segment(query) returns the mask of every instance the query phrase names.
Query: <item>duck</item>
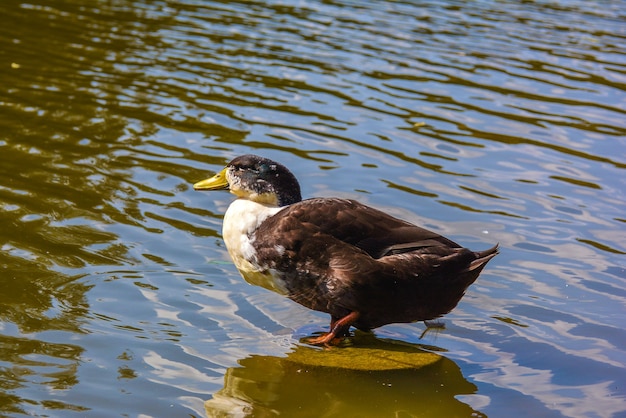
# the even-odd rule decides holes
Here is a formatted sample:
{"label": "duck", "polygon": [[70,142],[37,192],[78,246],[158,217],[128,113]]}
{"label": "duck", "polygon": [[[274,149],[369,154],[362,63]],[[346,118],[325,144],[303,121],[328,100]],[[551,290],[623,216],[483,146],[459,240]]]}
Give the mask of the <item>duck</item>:
{"label": "duck", "polygon": [[488,262],[499,253],[498,244],[484,251],[472,251],[443,236],[352,199],[320,197],[302,199],[300,185],[293,173],[283,164],[261,156],[248,154],[236,157],[214,176],[193,185],[196,191],[228,190],[237,197],[226,210],[223,221],[222,236],[231,259],[246,281],[283,295],[301,305],[330,315],[330,331],[309,338],[304,342],[314,345],[334,346],[349,336],[351,327],[366,332],[388,324],[435,320],[455,308],[470,285],[474,283]]}

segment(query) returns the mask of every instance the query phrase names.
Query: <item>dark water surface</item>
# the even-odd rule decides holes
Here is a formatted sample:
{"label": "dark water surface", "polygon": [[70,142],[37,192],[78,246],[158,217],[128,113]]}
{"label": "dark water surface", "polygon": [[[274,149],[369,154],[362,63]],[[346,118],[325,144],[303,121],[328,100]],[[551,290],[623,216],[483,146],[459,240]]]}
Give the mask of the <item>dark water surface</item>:
{"label": "dark water surface", "polygon": [[[430,1],[424,2],[296,1],[238,2],[182,1],[2,0],[0,8],[0,416],[197,417],[226,412],[252,416],[443,416],[626,417],[626,1]],[[387,352],[419,350],[441,355],[435,364],[418,369],[372,371],[302,365],[297,357],[315,360],[322,351],[305,351],[298,338],[326,328],[329,318],[243,281],[228,258],[220,236],[222,214],[233,197],[224,192],[197,193],[189,185],[219,170],[231,157],[251,152],[273,157],[290,167],[301,180],[304,195],[351,197],[437,231],[471,248],[484,249],[499,241],[502,249],[454,312],[445,317],[446,330],[424,334],[424,324],[390,325],[377,330],[374,345]]]}

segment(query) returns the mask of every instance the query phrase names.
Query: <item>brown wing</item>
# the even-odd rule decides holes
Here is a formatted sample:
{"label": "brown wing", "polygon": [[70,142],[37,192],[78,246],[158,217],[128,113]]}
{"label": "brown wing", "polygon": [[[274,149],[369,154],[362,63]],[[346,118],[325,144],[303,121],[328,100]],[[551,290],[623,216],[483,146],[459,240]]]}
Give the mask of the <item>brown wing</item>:
{"label": "brown wing", "polygon": [[387,255],[407,252],[426,247],[442,247],[460,248],[458,244],[440,235],[389,215],[381,211],[352,200],[329,198],[314,198],[289,206],[274,216],[293,225],[305,225],[308,232],[315,230],[320,233],[330,235],[338,240],[355,246],[363,250],[376,259]]}

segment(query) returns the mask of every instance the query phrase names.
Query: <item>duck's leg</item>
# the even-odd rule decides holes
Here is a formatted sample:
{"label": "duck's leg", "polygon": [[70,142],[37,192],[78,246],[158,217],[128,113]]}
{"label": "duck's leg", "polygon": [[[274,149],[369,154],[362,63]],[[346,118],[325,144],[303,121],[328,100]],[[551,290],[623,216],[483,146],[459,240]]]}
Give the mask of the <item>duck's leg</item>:
{"label": "duck's leg", "polygon": [[307,343],[314,345],[335,345],[339,343],[341,337],[347,335],[349,328],[360,316],[359,312],[354,311],[339,319],[335,317],[331,317],[330,332],[327,333],[315,338],[308,339]]}
{"label": "duck's leg", "polygon": [[425,320],[423,321],[426,326],[425,330],[422,333],[419,338],[422,339],[426,334],[428,332],[432,330],[435,330],[436,334],[437,334],[442,330],[446,328],[444,323],[443,320],[434,319],[432,320]]}
{"label": "duck's leg", "polygon": [[436,328],[445,329],[445,322],[442,321],[444,320],[437,319],[434,319],[430,320],[425,320],[423,321],[427,328]]}

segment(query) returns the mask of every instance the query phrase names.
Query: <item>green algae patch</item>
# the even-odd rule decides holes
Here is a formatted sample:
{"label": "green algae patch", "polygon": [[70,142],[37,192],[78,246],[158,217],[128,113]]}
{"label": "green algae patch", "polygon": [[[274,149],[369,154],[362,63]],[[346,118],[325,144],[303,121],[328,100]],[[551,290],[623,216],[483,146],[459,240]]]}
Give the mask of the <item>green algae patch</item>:
{"label": "green algae patch", "polygon": [[442,358],[440,355],[423,350],[415,346],[371,338],[357,338],[351,346],[323,348],[304,346],[298,346],[284,358],[287,361],[308,366],[367,371],[377,371],[411,369],[417,369],[434,364]]}

